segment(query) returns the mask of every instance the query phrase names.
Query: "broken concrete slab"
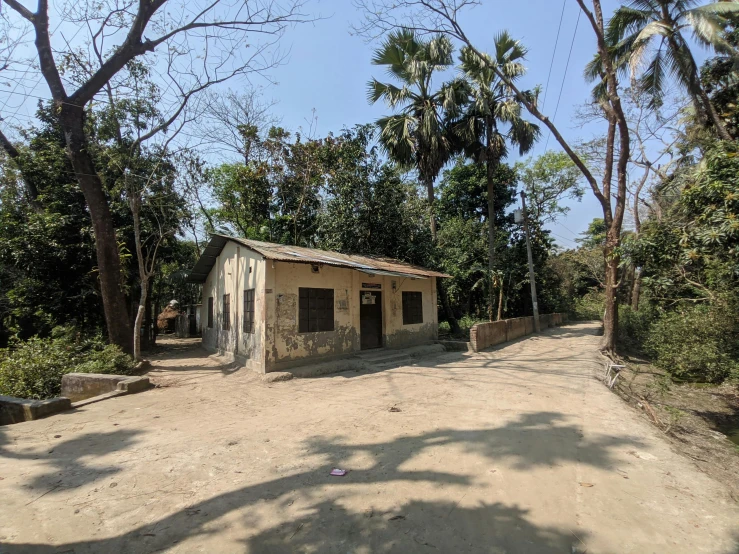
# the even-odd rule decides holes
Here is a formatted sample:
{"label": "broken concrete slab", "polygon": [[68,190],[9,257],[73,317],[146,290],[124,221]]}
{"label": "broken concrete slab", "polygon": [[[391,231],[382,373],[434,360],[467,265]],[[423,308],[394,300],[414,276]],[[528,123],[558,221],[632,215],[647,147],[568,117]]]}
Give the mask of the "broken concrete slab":
{"label": "broken concrete slab", "polygon": [[12,397],[0,396],[0,425],[4,425],[29,421],[36,420],[59,412],[68,410],[72,408],[71,401],[67,398],[62,397],[43,400],[35,400],[23,399]]}
{"label": "broken concrete slab", "polygon": [[269,383],[288,381],[294,378],[293,373],[289,372],[272,372],[263,375],[263,381]]}

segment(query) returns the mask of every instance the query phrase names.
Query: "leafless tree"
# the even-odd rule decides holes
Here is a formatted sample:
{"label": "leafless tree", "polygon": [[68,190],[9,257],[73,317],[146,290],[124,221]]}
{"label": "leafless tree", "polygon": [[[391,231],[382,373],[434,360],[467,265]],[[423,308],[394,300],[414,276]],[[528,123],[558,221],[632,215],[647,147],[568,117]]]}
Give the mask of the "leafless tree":
{"label": "leafless tree", "polygon": [[[161,121],[136,138],[140,144],[187,122],[187,108],[201,92],[237,76],[266,71],[282,60],[277,44],[289,25],[309,20],[302,11],[306,0],[91,0],[71,1],[57,8],[58,16],[50,13],[48,0],[39,0],[34,9],[26,7],[20,0],[2,0],[8,9],[4,21],[11,36],[28,31],[33,40],[32,59],[27,59],[30,79],[43,80],[48,88],[51,102],[64,134],[68,154],[90,212],[95,236],[101,293],[110,341],[132,352],[132,333],[120,280],[121,266],[115,229],[102,182],[90,153],[85,122],[88,108],[93,102],[110,100],[119,79],[137,60],[155,68],[163,83],[158,109],[163,114]],[[76,43],[62,33],[52,33],[63,24],[86,38]],[[4,133],[0,132],[0,142],[10,157],[17,159],[17,151]]]}
{"label": "leafless tree", "polygon": [[[556,125],[539,110],[537,98],[528,97],[505,74],[503,69],[491,63],[487,64],[510,88],[527,111],[546,126],[583,175],[601,206],[607,231],[606,245],[604,249],[606,276],[603,348],[608,351],[615,351],[618,322],[617,295],[619,259],[618,249],[627,202],[628,167],[631,154],[630,132],[619,92],[619,78],[612,54],[606,43],[604,18],[601,0],[576,0],[593,33],[602,65],[602,78],[605,88],[602,104],[607,123],[604,172],[599,180],[569,142],[564,138]],[[487,59],[464,30],[460,17],[463,11],[480,4],[480,0],[354,0],[355,4],[366,16],[354,29],[370,39],[402,26],[422,33],[442,33],[468,47],[482,59]]]}
{"label": "leafless tree", "polygon": [[223,93],[215,92],[209,93],[200,132],[208,145],[217,145],[220,152],[226,151],[241,158],[245,164],[262,154],[257,150],[270,127],[280,124],[280,120],[272,111],[277,102],[264,98],[260,89],[250,87],[238,92],[229,90]]}
{"label": "leafless tree", "polygon": [[[128,204],[132,214],[135,245],[140,283],[140,294],[139,303],[134,323],[133,340],[133,356],[136,361],[141,360],[141,332],[148,300],[150,283],[156,272],[156,266],[159,249],[163,242],[177,232],[177,227],[169,224],[173,218],[165,212],[175,209],[151,193],[152,182],[158,175],[156,166],[145,179],[140,179],[138,175],[131,175],[129,171],[125,172],[125,187]],[[142,234],[141,221],[141,213],[144,202],[151,213],[156,224],[156,228],[149,236]]]}

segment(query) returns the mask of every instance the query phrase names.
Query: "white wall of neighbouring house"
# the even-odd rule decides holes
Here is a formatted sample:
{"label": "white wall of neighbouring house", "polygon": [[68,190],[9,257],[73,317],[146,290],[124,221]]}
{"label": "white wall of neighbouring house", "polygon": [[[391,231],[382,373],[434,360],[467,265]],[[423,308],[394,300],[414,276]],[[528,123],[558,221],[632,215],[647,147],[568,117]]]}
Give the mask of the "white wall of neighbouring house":
{"label": "white wall of neighbouring house", "polygon": [[[202,333],[202,344],[209,351],[233,355],[247,367],[264,372],[265,362],[265,284],[266,262],[261,255],[232,241],[228,241],[221,252],[203,287],[200,321]],[[255,321],[253,333],[244,333],[244,292],[250,289],[255,289]],[[224,298],[225,294],[230,294],[230,324],[228,329],[224,329]],[[209,297],[213,299],[212,327],[208,326]]]}
{"label": "white wall of neighbouring house", "polygon": [[[268,261],[266,263],[266,372],[354,353],[360,350],[360,294],[364,289],[382,293],[383,317],[383,346],[390,348],[400,348],[426,343],[437,338],[438,332],[436,278],[419,279],[385,276],[372,276],[355,270],[320,264],[318,273],[314,273],[309,264]],[[334,290],[334,331],[299,333],[299,291],[300,287],[313,288],[330,288]],[[423,323],[403,325],[402,298],[403,291],[422,292],[423,312]],[[363,288],[363,284],[380,285],[380,288]]]}

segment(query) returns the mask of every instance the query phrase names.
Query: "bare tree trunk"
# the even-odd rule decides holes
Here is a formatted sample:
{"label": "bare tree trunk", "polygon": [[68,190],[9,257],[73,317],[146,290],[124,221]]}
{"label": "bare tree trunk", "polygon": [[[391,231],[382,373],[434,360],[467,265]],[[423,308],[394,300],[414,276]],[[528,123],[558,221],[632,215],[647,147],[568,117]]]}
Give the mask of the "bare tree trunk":
{"label": "bare tree trunk", "polygon": [[146,309],[148,290],[148,279],[141,279],[141,293],[136,317],[134,325],[134,332],[133,336],[134,352],[133,356],[136,361],[141,361],[141,331]]}
{"label": "bare tree trunk", "polygon": [[709,117],[715,127],[720,139],[728,141],[733,139],[726,129],[724,124],[717,112],[709,96],[702,87],[699,87],[700,95],[702,99]]}
{"label": "bare tree trunk", "polygon": [[[152,307],[151,294],[147,295],[143,326],[144,332],[143,334],[144,338],[142,342],[142,350],[149,350],[153,345],[152,320]],[[148,290],[152,290],[152,282],[153,278],[149,278]]]}
{"label": "bare tree trunk", "polygon": [[495,241],[496,235],[495,212],[495,189],[493,177],[494,161],[491,157],[490,152],[490,136],[492,132],[491,125],[488,124],[488,154],[486,162],[486,171],[488,206],[488,233],[489,237],[488,254],[488,267],[490,283],[489,286],[489,301],[488,312],[489,320],[493,322],[493,316],[495,301],[494,279],[493,277],[495,266]]}
{"label": "bare tree trunk", "polygon": [[503,306],[504,294],[504,282],[502,278],[500,281],[500,286],[497,311],[497,316],[496,320],[499,321],[502,319]]}
{"label": "bare tree trunk", "polygon": [[429,219],[430,225],[430,229],[432,237],[433,242],[436,243],[437,237],[437,227],[434,210],[435,199],[433,179],[428,179],[426,182],[428,201]]}
{"label": "bare tree trunk", "polygon": [[641,284],[641,269],[637,268],[635,271],[633,285],[631,295],[631,307],[633,311],[638,311],[639,309],[640,294]]}
{"label": "bare tree trunk", "polygon": [[605,301],[604,326],[604,335],[602,343],[602,349],[610,352],[614,352],[616,347],[618,324],[618,296],[617,292],[618,284],[618,275],[619,257],[613,253],[613,247],[607,247],[606,252],[605,267],[606,271],[605,282]]}
{"label": "bare tree trunk", "polygon": [[132,335],[125,298],[121,285],[121,266],[117,239],[112,216],[104,190],[89,153],[84,128],[84,113],[81,107],[65,105],[62,111],[63,126],[67,145],[67,153],[88,206],[94,230],[100,288],[109,340],[113,344],[117,345],[125,352],[130,354],[133,350]]}

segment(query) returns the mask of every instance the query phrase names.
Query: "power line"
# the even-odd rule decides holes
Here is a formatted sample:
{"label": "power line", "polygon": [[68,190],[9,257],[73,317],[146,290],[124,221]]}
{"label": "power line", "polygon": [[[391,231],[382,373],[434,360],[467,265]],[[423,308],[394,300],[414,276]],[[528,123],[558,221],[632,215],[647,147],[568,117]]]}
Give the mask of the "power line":
{"label": "power line", "polygon": [[560,37],[561,30],[564,17],[567,0],[564,0],[563,3],[560,21],[559,23],[555,45],[552,57],[550,64],[550,68],[544,92],[544,98],[542,108],[546,108],[546,100],[547,96],[554,63]]}
{"label": "power line", "polygon": [[[582,14],[582,10],[578,10],[578,15],[570,49],[567,60],[565,69],[559,94],[553,118],[552,119],[552,124],[556,120],[566,80],[571,58],[573,51],[580,20]],[[545,147],[545,151],[547,150],[550,138],[551,138],[551,130],[548,135]]]}

